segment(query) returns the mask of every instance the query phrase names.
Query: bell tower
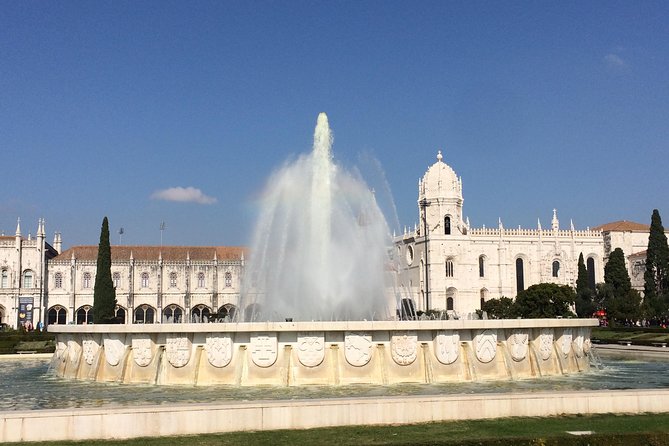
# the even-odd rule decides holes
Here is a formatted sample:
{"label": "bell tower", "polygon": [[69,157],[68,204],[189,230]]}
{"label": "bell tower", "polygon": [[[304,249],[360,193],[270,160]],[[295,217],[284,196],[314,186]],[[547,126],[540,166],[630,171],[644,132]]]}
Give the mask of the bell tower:
{"label": "bell tower", "polygon": [[466,226],[463,220],[462,209],[464,200],[462,194],[462,180],[449,165],[443,162],[443,156],[440,149],[437,155],[437,162],[428,168],[427,172],[419,182],[419,189],[418,204],[422,232],[426,226],[428,235],[459,235],[466,233]]}

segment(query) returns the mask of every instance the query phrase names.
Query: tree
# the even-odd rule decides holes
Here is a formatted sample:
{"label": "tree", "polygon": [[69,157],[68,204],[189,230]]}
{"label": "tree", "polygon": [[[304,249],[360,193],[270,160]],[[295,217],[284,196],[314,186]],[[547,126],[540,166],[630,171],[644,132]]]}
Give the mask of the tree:
{"label": "tree", "polygon": [[576,312],[579,317],[591,317],[596,309],[593,300],[593,290],[590,289],[589,282],[589,277],[587,269],[585,265],[583,254],[580,253],[578,261],[578,275],[576,285],[576,297],[575,304]]}
{"label": "tree", "polygon": [[669,298],[669,248],[664,230],[658,210],[654,209],[652,214],[644,277],[644,307],[649,316],[662,316],[666,311]]}
{"label": "tree", "polygon": [[507,319],[516,318],[517,316],[514,303],[512,299],[503,296],[498,299],[491,299],[484,302],[482,306],[482,311],[486,312],[488,317],[491,319]]}
{"label": "tree", "polygon": [[565,317],[574,316],[571,307],[574,303],[576,296],[574,289],[570,286],[550,283],[544,283],[533,285],[521,292],[516,297],[515,304],[516,310],[518,315],[524,318],[552,318],[560,316]]}
{"label": "tree", "polygon": [[111,274],[111,250],[109,236],[109,228],[107,216],[105,216],[102,223],[98,252],[96,275],[94,290],[94,320],[96,324],[115,323],[115,316],[114,312],[116,304],[116,297]]}
{"label": "tree", "polygon": [[605,304],[609,318],[614,321],[636,320],[641,316],[640,300],[640,296],[638,292],[632,289],[631,282],[625,262],[625,255],[621,248],[616,248],[610,255],[605,267],[604,281],[605,285],[600,288],[600,298]]}

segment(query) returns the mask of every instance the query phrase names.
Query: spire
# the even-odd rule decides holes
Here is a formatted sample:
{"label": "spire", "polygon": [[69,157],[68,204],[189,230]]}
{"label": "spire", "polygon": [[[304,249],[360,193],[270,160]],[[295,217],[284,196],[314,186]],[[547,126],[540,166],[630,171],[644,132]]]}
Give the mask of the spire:
{"label": "spire", "polygon": [[541,223],[539,217],[537,220],[538,228],[538,230],[541,231],[542,229]]}
{"label": "spire", "polygon": [[555,232],[556,231],[559,229],[559,221],[557,217],[557,210],[555,209],[553,209],[552,228]]}
{"label": "spire", "polygon": [[441,150],[438,150],[437,159],[438,162],[442,162],[443,157],[442,154]]}
{"label": "spire", "polygon": [[573,219],[570,219],[570,228],[572,232],[575,231],[574,222],[573,224]]}
{"label": "spire", "polygon": [[20,222],[20,218],[17,219],[17,224],[15,236],[20,237],[21,235]]}
{"label": "spire", "polygon": [[504,228],[502,222],[501,217],[498,217],[498,226],[500,230],[503,230]]}
{"label": "spire", "polygon": [[38,221],[38,225],[37,234],[36,234],[38,238],[42,237],[42,239],[45,235],[44,225],[45,223],[43,218],[40,218]]}

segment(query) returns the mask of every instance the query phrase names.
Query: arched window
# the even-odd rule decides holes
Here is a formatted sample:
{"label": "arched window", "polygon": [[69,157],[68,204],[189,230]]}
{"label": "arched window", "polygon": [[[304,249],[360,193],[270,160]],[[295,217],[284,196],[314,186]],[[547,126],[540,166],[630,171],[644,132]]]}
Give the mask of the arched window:
{"label": "arched window", "polygon": [[552,277],[556,278],[559,277],[560,266],[560,262],[556,260],[552,262]]}
{"label": "arched window", "polygon": [[454,303],[456,295],[457,290],[455,288],[451,287],[446,290],[446,304],[447,310],[452,311],[454,310]]}
{"label": "arched window", "polygon": [[67,310],[63,307],[59,305],[55,305],[48,310],[47,315],[47,324],[49,325],[56,324],[63,325],[67,323]]}
{"label": "arched window", "polygon": [[519,293],[524,290],[524,263],[522,258],[517,258],[515,264],[516,262],[516,277],[517,293]]}
{"label": "arched window", "polygon": [[169,286],[172,288],[177,287],[177,273],[175,272],[171,272],[169,276]]}
{"label": "arched window", "polygon": [[451,259],[447,259],[445,265],[445,271],[446,277],[454,277],[454,267],[453,262]]}
{"label": "arched window", "polygon": [[205,305],[200,304],[194,307],[191,312],[191,322],[196,323],[206,323],[210,321],[210,316],[211,312],[209,308]]}
{"label": "arched window", "polygon": [[479,262],[479,277],[481,278],[485,277],[485,257],[484,255],[480,255],[478,260]]}
{"label": "arched window", "polygon": [[83,285],[82,283],[83,288],[90,288],[91,286],[91,274],[87,272],[83,274]]}
{"label": "arched window", "polygon": [[154,323],[155,309],[150,306],[146,304],[143,304],[136,308],[134,312],[134,323],[139,324],[150,324]]}
{"label": "arched window", "polygon": [[119,272],[114,272],[112,276],[112,279],[114,288],[119,288],[120,286],[121,276]]}
{"label": "arched window", "polygon": [[0,323],[3,323],[5,318],[6,312],[5,308],[1,305],[0,306]]}
{"label": "arched window", "polygon": [[30,270],[26,270],[23,275],[23,288],[33,288],[34,285],[33,280],[34,276],[32,271]]}
{"label": "arched window", "polygon": [[450,235],[451,233],[451,220],[450,216],[445,216],[444,221],[444,227],[445,235]]}
{"label": "arched window", "polygon": [[57,288],[62,288],[62,282],[63,276],[62,278],[62,273],[59,272],[54,275],[54,287]]}
{"label": "arched window", "polygon": [[219,308],[218,313],[218,317],[217,322],[233,322],[236,318],[237,308],[232,304],[228,303]]}
{"label": "arched window", "polygon": [[183,309],[179,306],[175,304],[171,304],[166,307],[163,311],[163,323],[181,323],[183,320]]}
{"label": "arched window", "polygon": [[125,324],[126,322],[126,309],[118,305],[116,305],[114,310],[114,314],[117,321],[117,323]]}
{"label": "arched window", "polygon": [[487,298],[487,289],[483,288],[480,291],[480,309],[482,309],[485,302]]}
{"label": "arched window", "polygon": [[203,272],[199,272],[197,276],[197,287],[200,288],[204,288],[205,286],[205,275]]}
{"label": "arched window", "polygon": [[8,277],[9,278],[8,270],[7,269],[3,269],[0,276],[0,288],[7,288],[9,287],[8,283],[9,283]]}
{"label": "arched window", "polygon": [[448,297],[447,300],[447,310],[452,311],[454,308],[454,300],[452,297]]}
{"label": "arched window", "polygon": [[588,275],[588,281],[589,287],[592,291],[596,289],[595,266],[595,262],[594,258],[590,257],[587,260],[586,266]]}
{"label": "arched window", "polygon": [[92,324],[94,321],[93,311],[93,307],[89,305],[85,305],[81,307],[76,311],[76,324],[80,325],[81,324]]}
{"label": "arched window", "polygon": [[146,272],[145,272],[141,274],[141,287],[144,288],[148,288],[149,286],[149,274]]}
{"label": "arched window", "polygon": [[232,285],[232,275],[230,272],[226,272],[225,275],[225,287],[231,287]]}

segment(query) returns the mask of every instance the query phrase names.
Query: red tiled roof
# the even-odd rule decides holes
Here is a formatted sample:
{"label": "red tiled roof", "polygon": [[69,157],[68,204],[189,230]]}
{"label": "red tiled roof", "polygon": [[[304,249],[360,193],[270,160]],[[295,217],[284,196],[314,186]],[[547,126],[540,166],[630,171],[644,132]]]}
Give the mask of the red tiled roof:
{"label": "red tiled roof", "polygon": [[604,232],[648,232],[651,226],[643,224],[624,220],[619,221],[608,223],[592,228],[594,230],[598,230]]}
{"label": "red tiled roof", "polygon": [[647,257],[647,250],[642,251],[638,252],[629,255],[627,256],[628,258],[633,257]]}
{"label": "red tiled roof", "polygon": [[[207,260],[213,260],[215,256],[219,260],[239,260],[245,251],[244,247],[227,247],[223,246],[215,247],[205,247],[199,246],[195,247],[183,246],[116,246],[112,245],[111,249],[112,261],[129,260],[131,256],[136,260],[157,260],[162,256],[163,261],[181,261],[189,258],[194,261]],[[66,250],[53,260],[67,260],[71,259],[73,254],[77,260],[97,260],[98,250],[98,246],[75,246]]]}

